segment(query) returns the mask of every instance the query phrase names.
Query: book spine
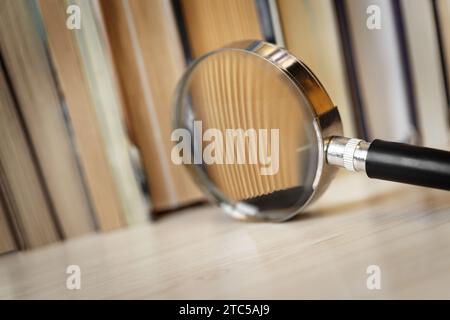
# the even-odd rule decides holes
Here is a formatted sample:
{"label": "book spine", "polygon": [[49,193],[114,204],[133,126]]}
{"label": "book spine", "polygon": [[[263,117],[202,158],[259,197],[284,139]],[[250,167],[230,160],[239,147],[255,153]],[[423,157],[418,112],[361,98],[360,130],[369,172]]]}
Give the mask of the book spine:
{"label": "book spine", "polygon": [[24,122],[17,107],[17,101],[11,87],[10,80],[6,73],[3,63],[0,64],[0,134],[1,138],[0,143],[0,197],[2,207],[9,215],[11,226],[17,239],[18,246],[22,249],[32,248],[60,240],[60,234],[55,226],[53,209],[50,205],[47,190],[43,185],[42,174],[36,162],[36,155],[32,147],[29,134],[24,126]]}
{"label": "book spine", "polygon": [[0,255],[6,253],[17,250],[18,248],[14,234],[11,222],[10,212],[8,212],[6,207],[5,202],[1,193],[1,187],[0,190]]}
{"label": "book spine", "polygon": [[311,69],[318,77],[330,96],[335,105],[338,107],[343,122],[344,132],[347,136],[357,136],[355,111],[350,96],[350,91],[344,67],[344,60],[342,48],[340,43],[339,32],[336,15],[333,5],[331,0],[310,1],[308,0],[280,0],[278,3],[281,23],[283,30],[286,48],[294,54]]}
{"label": "book spine", "polygon": [[42,169],[44,179],[49,191],[49,197],[55,212],[56,224],[59,228],[63,237],[70,237],[93,231],[93,225],[89,202],[84,191],[84,186],[64,114],[64,106],[61,102],[60,98],[46,50],[42,41],[40,28],[36,21],[36,9],[33,2],[24,0],[12,1],[1,1],[0,8],[0,44],[5,64],[9,71],[11,82],[17,96],[18,105],[26,126],[30,133],[31,141],[36,152],[38,164]]}
{"label": "book spine", "polygon": [[440,45],[441,64],[442,64],[444,80],[446,91],[447,104],[449,109],[449,117],[448,122],[450,126],[450,0],[435,0],[431,3],[433,3],[434,14],[435,18],[438,41]]}
{"label": "book spine", "polygon": [[223,1],[181,0],[181,4],[188,37],[191,45],[192,55],[195,58],[207,52],[224,46],[236,41],[254,39],[264,39],[264,33],[260,21],[257,4],[254,0],[233,0]]}
{"label": "book spine", "polygon": [[106,151],[105,142],[101,134],[99,123],[95,109],[84,73],[83,66],[75,36],[76,31],[64,27],[67,18],[66,11],[67,6],[64,1],[54,0],[41,0],[39,6],[44,25],[49,49],[55,68],[71,121],[81,164],[83,170],[88,192],[91,200],[97,226],[102,232],[122,227],[124,219],[111,168]]}
{"label": "book spine", "polygon": [[[392,2],[385,0],[346,0],[344,4],[349,22],[349,28],[351,45],[359,91],[364,124],[367,139],[379,138],[389,140],[406,142],[413,140],[416,136],[413,113],[410,108],[407,83],[405,79],[398,36]],[[374,6],[379,11],[382,18],[380,28],[372,28],[367,25],[369,15],[367,11],[370,6]]]}
{"label": "book spine", "polygon": [[149,185],[152,205],[156,211],[160,211],[172,209],[201,200],[203,196],[193,183],[183,167],[173,164],[170,156],[172,145],[171,139],[172,125],[171,119],[172,105],[172,97],[176,84],[184,69],[185,65],[180,40],[177,32],[173,10],[170,1],[154,0],[156,1],[101,1],[102,8],[117,70],[125,100],[126,108],[139,151],[142,155],[143,164]]}
{"label": "book spine", "polygon": [[446,96],[444,84],[444,79],[440,57],[439,45],[436,30],[436,26],[433,9],[431,1],[413,0],[401,0],[401,7],[404,17],[406,34],[408,45],[408,50],[411,63],[412,79],[415,90],[414,92],[416,100],[418,120],[418,126],[421,138],[423,144],[430,147],[446,147],[449,140],[449,130],[447,120],[448,114]]}
{"label": "book spine", "polygon": [[85,78],[89,88],[99,122],[101,134],[106,146],[106,152],[108,156],[124,217],[128,224],[137,224],[148,220],[148,209],[134,173],[130,155],[131,149],[124,125],[124,121],[121,113],[122,109],[119,91],[115,81],[115,76],[106,35],[98,1],[88,1],[70,0],[66,3],[78,5],[83,13],[84,26],[75,33],[84,69]]}

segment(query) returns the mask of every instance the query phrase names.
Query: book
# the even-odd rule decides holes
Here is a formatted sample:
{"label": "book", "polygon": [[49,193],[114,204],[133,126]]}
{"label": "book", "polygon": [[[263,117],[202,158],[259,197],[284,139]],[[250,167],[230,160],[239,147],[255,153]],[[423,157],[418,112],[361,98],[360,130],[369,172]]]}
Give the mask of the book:
{"label": "book", "polygon": [[[448,106],[450,109],[450,0],[435,0],[436,7],[437,13],[437,17],[439,21],[439,28],[441,35],[441,48],[443,56],[444,71],[446,76],[447,84]],[[450,117],[449,120],[450,123]]]}
{"label": "book", "polygon": [[[119,143],[125,140],[123,129],[120,120],[109,117],[104,117],[99,108],[105,108],[101,101],[97,97],[97,93],[89,86],[94,81],[110,81],[106,79],[96,79],[94,74],[90,84],[87,78],[89,73],[85,67],[86,60],[84,60],[79,51],[79,43],[76,36],[77,30],[71,30],[65,27],[67,17],[66,10],[68,3],[56,0],[39,1],[39,6],[46,33],[49,49],[70,117],[79,154],[80,162],[83,169],[87,187],[92,203],[98,227],[103,231],[115,229],[125,225],[125,221],[131,223],[146,220],[146,212],[140,206],[136,210],[132,208],[128,210],[130,217],[126,219],[126,207],[121,205],[120,189],[114,175],[114,167],[121,171],[124,166],[114,163],[111,157],[116,148],[107,144],[115,143],[112,139],[118,139]],[[83,28],[94,36],[95,31],[90,30],[95,27],[88,15],[90,7],[83,9]],[[119,122],[117,131],[111,132],[111,138],[105,138],[106,132],[102,131],[101,123],[105,127],[107,127],[106,121]],[[109,113],[118,113],[117,106],[113,104],[108,106]],[[124,147],[119,147],[117,155],[124,152]],[[131,180],[131,188],[137,189],[135,182]],[[130,170],[125,158],[125,172]],[[136,205],[141,204],[141,199],[137,198]],[[106,93],[110,95],[110,90],[106,89]],[[138,190],[131,190],[131,192],[138,192]],[[100,39],[93,39],[94,42]],[[101,50],[97,54],[101,54]]]}
{"label": "book", "polygon": [[[51,243],[60,240],[60,235],[54,220],[54,213],[48,201],[48,195],[42,184],[42,173],[36,163],[36,156],[32,149],[29,135],[25,130],[22,119],[20,115],[2,64],[0,70],[0,133],[1,137],[0,142],[0,206],[1,211],[0,224],[1,251],[13,249],[11,241],[12,233],[18,234],[18,246],[22,249],[28,249]],[[11,223],[10,225],[5,218],[8,212]]]}
{"label": "book", "polygon": [[1,200],[0,202],[0,254],[2,254],[17,250],[17,248],[10,225],[8,219],[6,209],[3,204]]}
{"label": "book", "polygon": [[[352,50],[351,54],[356,74],[358,88],[350,88],[357,91],[360,98],[366,135],[364,138],[371,140],[376,138],[395,141],[410,142],[416,138],[416,130],[413,115],[415,111],[410,109],[411,105],[409,99],[408,85],[402,60],[397,27],[392,2],[385,0],[348,0],[343,2],[346,10],[346,16],[348,20],[348,29]],[[370,15],[374,15],[372,11],[366,12],[370,5],[379,8],[381,19],[381,28],[369,28],[366,23]]]}
{"label": "book", "polygon": [[81,59],[86,82],[94,105],[99,126],[111,170],[121,209],[128,224],[134,224],[148,221],[149,215],[149,210],[134,171],[131,153],[131,146],[127,136],[123,115],[122,99],[117,80],[103,18],[98,1],[68,0],[67,4],[78,5],[83,15],[83,27],[75,32],[75,36],[78,47],[78,51]]}
{"label": "book", "polygon": [[87,186],[93,206],[97,223],[100,230],[107,230],[116,228],[122,225],[123,218],[118,199],[117,193],[109,166],[103,142],[96,118],[94,106],[92,104],[89,89],[84,78],[81,60],[78,53],[74,32],[64,27],[67,18],[66,11],[67,4],[63,1],[39,1],[39,7],[51,58],[55,67],[56,73],[67,107],[68,113],[70,117],[82,168],[84,172]]}
{"label": "book", "polygon": [[265,38],[261,27],[255,0],[227,0],[229,1],[215,0],[206,1],[200,0],[181,0],[181,8],[191,51],[190,55],[194,58],[212,50],[218,49],[233,42],[241,40],[259,40]]}
{"label": "book", "polygon": [[280,20],[280,14],[278,6],[278,1],[276,0],[268,0],[268,3],[270,15],[272,23],[272,25],[274,36],[275,43],[280,46],[285,47],[284,37],[282,28]]}
{"label": "book", "polygon": [[418,119],[418,127],[421,137],[422,144],[429,147],[447,147],[449,139],[448,111],[444,81],[443,71],[442,67],[437,34],[436,25],[432,4],[430,1],[414,0],[401,0],[401,6],[405,23],[405,27],[411,64],[412,76],[415,92],[416,104]]}
{"label": "book", "polygon": [[[17,104],[29,134],[32,147],[36,154],[38,165],[42,172],[45,187],[48,191],[50,203],[55,213],[56,224],[60,227],[61,233],[64,238],[85,234],[94,230],[94,226],[89,202],[84,189],[84,185],[66,120],[64,106],[61,102],[58,90],[41,36],[41,30],[36,22],[37,9],[34,2],[23,0],[13,1],[7,0],[0,3],[0,46],[3,58],[18,104]],[[29,243],[43,243],[57,238],[49,226],[48,235],[36,236],[36,240]],[[29,218],[37,221],[39,216]],[[38,228],[33,234],[39,232]]]}
{"label": "book", "polygon": [[170,1],[158,0],[152,1],[101,1],[101,6],[119,80],[125,103],[126,112],[131,126],[130,130],[137,146],[142,156],[142,162],[146,173],[152,205],[155,211],[169,210],[204,200],[203,196],[193,182],[184,167],[173,164],[170,154],[173,144],[171,140],[172,126],[172,105],[173,95],[178,80],[181,76],[185,66],[182,49]]}
{"label": "book", "polygon": [[313,71],[325,88],[333,101],[338,107],[343,124],[345,135],[355,137],[359,135],[356,130],[355,121],[356,121],[352,103],[350,96],[342,49],[341,47],[338,28],[333,4],[331,0],[278,0],[278,7],[279,15],[282,28],[285,47],[295,55],[309,67]]}
{"label": "book", "polygon": [[6,213],[1,203],[0,204],[0,254],[2,254],[17,250],[17,248],[10,228],[7,219]]}

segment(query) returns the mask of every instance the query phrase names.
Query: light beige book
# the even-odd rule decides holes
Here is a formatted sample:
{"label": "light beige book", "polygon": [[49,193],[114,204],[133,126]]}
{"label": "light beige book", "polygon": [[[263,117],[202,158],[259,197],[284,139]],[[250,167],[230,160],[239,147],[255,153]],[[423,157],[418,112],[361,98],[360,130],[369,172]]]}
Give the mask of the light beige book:
{"label": "light beige book", "polygon": [[445,91],[444,78],[439,48],[439,44],[436,29],[436,24],[431,1],[415,0],[402,0],[401,5],[405,23],[406,34],[411,64],[412,78],[415,91],[419,131],[421,135],[423,145],[430,147],[447,147],[449,139],[448,110]]}
{"label": "light beige book", "polygon": [[[408,98],[407,84],[404,76],[398,35],[392,2],[388,0],[347,0],[345,2],[349,21],[350,37],[352,41],[354,62],[358,79],[366,128],[368,132],[368,140],[377,138],[396,141],[409,142],[415,137],[416,133],[411,114]],[[368,17],[367,8],[372,5],[380,9],[381,23],[381,29],[368,29],[367,24]]]}
{"label": "light beige book", "polygon": [[74,0],[67,0],[66,5],[78,5],[82,13],[82,27],[74,33],[77,45],[78,53],[82,61],[83,73],[95,111],[97,121],[114,181],[114,186],[117,190],[118,199],[126,222],[132,224],[148,221],[149,209],[134,173],[131,156],[131,147],[126,132],[124,119],[122,115],[122,98],[116,80],[116,76],[102,14],[98,1]]}
{"label": "light beige book", "polygon": [[289,50],[308,66],[315,74],[326,89],[334,103],[338,106],[343,123],[345,136],[357,136],[355,122],[355,117],[350,96],[347,78],[346,78],[343,54],[340,43],[337,21],[334,10],[334,5],[332,0],[279,0],[278,4],[279,16],[282,27],[285,47]]}
{"label": "light beige book", "polygon": [[[36,152],[37,160],[42,171],[44,180],[49,192],[49,198],[55,210],[56,218],[64,237],[70,237],[80,235],[94,230],[94,226],[90,208],[77,162],[76,153],[67,128],[63,109],[46,51],[41,39],[38,26],[35,19],[37,9],[34,2],[23,0],[6,0],[0,2],[0,46],[3,58],[11,80],[12,86],[18,101],[18,105],[31,139],[32,147]],[[49,232],[39,243],[55,239],[53,235]]]}
{"label": "light beige book", "polygon": [[42,177],[36,164],[34,155],[30,147],[30,142],[25,131],[5,76],[4,70],[1,66],[0,71],[0,192],[0,251],[12,249],[13,245],[6,220],[6,212],[10,213],[11,225],[16,231],[19,241],[18,245],[22,248],[32,248],[57,241],[59,237],[54,221],[54,217],[42,184]]}
{"label": "light beige book", "polygon": [[268,2],[273,31],[274,35],[275,43],[280,46],[285,47],[284,35],[283,34],[283,29],[281,25],[280,16],[280,12],[277,0],[267,0]]}
{"label": "light beige book", "polygon": [[83,61],[79,55],[75,32],[64,27],[67,17],[66,10],[67,6],[64,1],[54,0],[43,0],[38,2],[44,24],[50,52],[67,106],[71,121],[82,167],[84,172],[87,188],[90,195],[97,223],[100,230],[105,231],[115,229],[124,225],[125,220],[119,196],[119,192],[114,179],[112,165],[109,161],[105,143],[99,124],[100,120],[95,109],[95,105],[83,68]]}
{"label": "light beige book", "polygon": [[145,1],[125,1],[102,1],[101,3],[114,58],[119,77],[133,136],[141,154],[149,186],[152,205],[156,211],[172,209],[202,200],[203,196],[190,178],[184,167],[173,164],[170,155],[173,144],[171,140],[172,126],[172,107],[173,95],[177,82],[185,67],[183,54],[170,1],[161,0]]}
{"label": "light beige book", "polygon": [[[442,41],[441,45],[443,49],[445,63],[446,73],[448,78],[450,78],[450,0],[436,0],[437,9],[439,18],[440,25],[439,25],[442,36]],[[450,79],[448,79],[447,84],[447,89],[450,94]]]}
{"label": "light beige book", "polygon": [[0,200],[0,254],[2,254],[17,250],[17,246],[14,239],[12,230],[9,223],[5,206],[1,198]]}
{"label": "light beige book", "polygon": [[192,55],[194,58],[207,52],[224,46],[236,41],[243,40],[258,40],[263,39],[262,31],[260,26],[256,4],[254,0],[229,0],[225,1],[219,0],[181,0],[182,10]]}

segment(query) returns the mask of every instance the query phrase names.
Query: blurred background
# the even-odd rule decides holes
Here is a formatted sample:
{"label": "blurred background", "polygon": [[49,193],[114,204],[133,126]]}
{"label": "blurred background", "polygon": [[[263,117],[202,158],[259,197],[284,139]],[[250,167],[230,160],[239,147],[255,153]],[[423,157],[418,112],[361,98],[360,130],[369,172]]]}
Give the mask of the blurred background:
{"label": "blurred background", "polygon": [[170,160],[172,99],[176,84],[188,64],[200,55],[238,40],[261,39],[286,47],[314,71],[340,110],[346,136],[370,140],[376,138],[413,143],[447,149],[449,141],[450,78],[450,0],[1,0],[0,8],[0,253],[29,249],[95,232],[104,232],[147,222],[162,214],[205,202],[204,197],[181,166],[174,165]]}

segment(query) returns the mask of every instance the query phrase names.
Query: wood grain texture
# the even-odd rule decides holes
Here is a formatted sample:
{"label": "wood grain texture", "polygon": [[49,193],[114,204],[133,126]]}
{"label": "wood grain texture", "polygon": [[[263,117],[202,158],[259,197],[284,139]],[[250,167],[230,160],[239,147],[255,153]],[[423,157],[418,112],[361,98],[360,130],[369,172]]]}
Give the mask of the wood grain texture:
{"label": "wood grain texture", "polygon": [[155,210],[166,210],[201,200],[203,196],[190,179],[183,167],[174,165],[171,159],[170,154],[173,144],[171,140],[172,126],[171,118],[173,94],[177,83],[185,67],[181,45],[178,35],[170,1],[158,0],[151,1],[116,0],[112,1],[102,1],[102,7],[124,98],[133,136],[143,158],[143,165],[147,175],[152,203]]}
{"label": "wood grain texture", "polygon": [[[450,298],[450,198],[446,192],[371,180],[359,174],[339,176],[322,199],[304,214],[289,222],[280,224],[239,222],[226,217],[219,209],[206,207],[168,216],[153,224],[101,235],[93,235],[31,252],[0,257],[0,298],[55,298],[72,299],[91,298],[124,299],[173,298],[358,298]],[[65,289],[65,270],[68,264],[78,264],[82,271],[82,289],[70,291]],[[366,268],[373,263],[381,267],[381,290],[368,290]]]}

